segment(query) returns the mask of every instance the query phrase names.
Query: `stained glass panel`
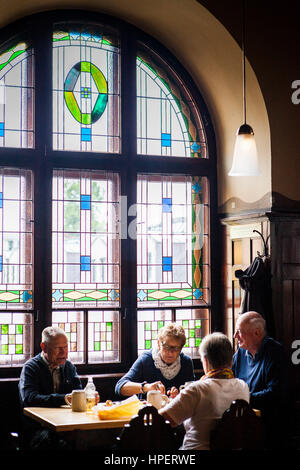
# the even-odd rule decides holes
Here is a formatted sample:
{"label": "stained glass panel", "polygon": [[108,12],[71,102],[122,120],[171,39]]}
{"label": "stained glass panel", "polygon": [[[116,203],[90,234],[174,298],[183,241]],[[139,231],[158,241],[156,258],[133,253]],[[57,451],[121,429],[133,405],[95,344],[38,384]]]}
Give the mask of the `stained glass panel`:
{"label": "stained glass panel", "polygon": [[120,128],[119,107],[120,103],[119,76],[119,49],[116,37],[100,33],[75,30],[69,31],[56,31],[53,36],[53,148],[57,150],[66,150],[116,153],[120,152]]}
{"label": "stained glass panel", "polygon": [[193,358],[200,358],[198,347],[199,348],[202,339],[209,333],[210,329],[210,318],[209,311],[205,309],[177,309],[176,312],[176,323],[182,325],[185,331],[186,337],[186,343],[183,349],[183,352]]}
{"label": "stained glass panel", "polygon": [[0,54],[0,147],[32,148],[34,145],[34,137],[33,124],[34,118],[33,114],[34,96],[33,51],[26,43],[18,43],[13,47]]}
{"label": "stained glass panel", "polygon": [[115,311],[88,311],[88,361],[91,363],[99,363],[116,362],[120,361],[120,329],[119,312]]}
{"label": "stained glass panel", "polygon": [[141,49],[137,58],[137,148],[138,154],[169,156],[190,157],[194,158],[207,157],[207,148],[205,136],[200,118],[196,116],[194,103],[183,86],[165,64],[161,63],[145,49]]}
{"label": "stained glass panel", "polygon": [[0,168],[0,276],[0,309],[8,309],[12,307],[15,309],[31,309],[33,305],[33,299],[32,284],[33,280],[32,267],[33,219],[32,186],[32,174],[30,170],[16,169]]}
{"label": "stained glass panel", "polygon": [[119,179],[117,174],[97,171],[76,171],[58,170],[54,172],[53,183],[53,242],[52,251],[53,273],[52,279],[53,285],[52,298],[55,308],[80,307],[118,306],[120,293],[119,286]]}
{"label": "stained glass panel", "polygon": [[52,325],[57,326],[64,330],[68,338],[69,348],[69,358],[72,362],[77,363],[84,363],[84,311],[52,311]]}
{"label": "stained glass panel", "polygon": [[139,306],[177,306],[207,304],[209,299],[208,242],[208,194],[207,179],[203,178],[184,176],[139,175],[137,191],[137,267],[138,289],[137,294]]}
{"label": "stained glass panel", "polygon": [[172,314],[171,310],[147,310],[143,311],[138,311],[138,355],[145,351],[149,350],[157,344],[157,335],[159,330],[164,326],[172,322]]}
{"label": "stained glass panel", "polygon": [[26,313],[22,313],[0,312],[0,366],[10,366],[14,365],[16,366],[24,364],[32,355],[33,335],[33,331],[32,314]]}
{"label": "stained glass panel", "polygon": [[151,349],[156,346],[157,342],[158,332],[162,327],[174,321],[179,325],[182,325],[185,331],[186,339],[186,343],[183,349],[183,352],[193,358],[199,358],[199,353],[198,349],[202,338],[209,333],[209,320],[210,318],[208,309],[176,309],[174,313],[170,310],[138,310],[138,354]]}

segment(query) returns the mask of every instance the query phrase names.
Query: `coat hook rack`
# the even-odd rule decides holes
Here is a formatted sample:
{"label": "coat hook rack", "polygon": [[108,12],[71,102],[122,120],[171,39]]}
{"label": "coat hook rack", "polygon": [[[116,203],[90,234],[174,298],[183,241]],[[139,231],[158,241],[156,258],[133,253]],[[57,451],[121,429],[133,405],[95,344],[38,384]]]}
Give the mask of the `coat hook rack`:
{"label": "coat hook rack", "polygon": [[253,232],[255,232],[259,234],[262,239],[264,247],[264,251],[263,254],[260,254],[260,252],[257,252],[258,256],[263,257],[268,257],[269,255],[268,245],[267,244],[270,236],[269,234],[266,240],[265,240],[262,234],[262,233],[257,230],[254,229]]}

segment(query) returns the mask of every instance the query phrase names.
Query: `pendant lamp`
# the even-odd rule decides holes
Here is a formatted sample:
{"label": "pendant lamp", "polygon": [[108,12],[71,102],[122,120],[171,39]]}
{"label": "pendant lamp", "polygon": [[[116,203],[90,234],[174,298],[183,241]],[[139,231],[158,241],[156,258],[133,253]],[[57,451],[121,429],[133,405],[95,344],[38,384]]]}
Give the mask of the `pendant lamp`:
{"label": "pendant lamp", "polygon": [[246,123],[246,84],[245,61],[245,0],[243,0],[243,13],[242,42],[242,54],[243,76],[243,113],[244,123],[239,127],[237,131],[231,170],[228,174],[230,176],[258,176],[260,172],[258,164],[257,150],[254,136],[254,132],[251,126]]}

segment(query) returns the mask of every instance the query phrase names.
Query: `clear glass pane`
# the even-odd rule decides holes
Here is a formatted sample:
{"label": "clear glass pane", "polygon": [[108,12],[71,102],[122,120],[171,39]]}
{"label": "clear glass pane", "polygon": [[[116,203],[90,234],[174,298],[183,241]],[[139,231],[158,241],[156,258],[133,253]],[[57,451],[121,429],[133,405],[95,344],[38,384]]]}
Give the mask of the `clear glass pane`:
{"label": "clear glass pane", "polygon": [[19,43],[0,55],[0,147],[31,148],[34,146],[34,118],[33,111],[34,107],[33,60],[33,50],[24,43]]}
{"label": "clear glass pane", "polygon": [[23,364],[32,356],[33,342],[33,319],[32,314],[26,313],[22,313],[0,312],[0,366],[19,366]]}
{"label": "clear glass pane", "polygon": [[68,338],[69,346],[69,359],[74,363],[84,363],[84,312],[80,311],[52,311],[52,325],[57,326],[64,330]]}
{"label": "clear glass pane", "polygon": [[115,306],[119,306],[119,179],[118,174],[95,171],[56,170],[53,177],[53,204],[52,263],[52,278],[53,284],[52,299],[54,308]]}
{"label": "clear glass pane", "polygon": [[90,33],[64,29],[63,31],[56,31],[53,36],[53,148],[57,150],[82,151],[120,153],[120,120],[119,116],[120,98],[120,90],[119,65],[120,57],[118,43],[115,36],[106,34],[102,31]]}
{"label": "clear glass pane", "polygon": [[204,304],[209,302],[208,239],[208,190],[206,178],[183,176],[139,175],[137,190],[137,268],[138,290],[137,294],[139,306],[183,306]]}
{"label": "clear glass pane", "polygon": [[32,175],[31,171],[20,169],[8,169],[0,168],[0,278],[0,309],[9,309],[13,307],[15,309],[31,309],[33,305],[33,294],[32,290],[33,284],[32,259],[33,229]]}
{"label": "clear glass pane", "polygon": [[137,153],[148,155],[175,156],[192,158],[207,157],[207,146],[202,124],[199,117],[195,112],[195,106],[191,97],[185,89],[182,83],[169,68],[166,63],[162,62],[145,48],[139,48],[137,61]]}
{"label": "clear glass pane", "polygon": [[97,311],[88,311],[88,363],[95,363],[120,362],[120,313],[116,311]]}

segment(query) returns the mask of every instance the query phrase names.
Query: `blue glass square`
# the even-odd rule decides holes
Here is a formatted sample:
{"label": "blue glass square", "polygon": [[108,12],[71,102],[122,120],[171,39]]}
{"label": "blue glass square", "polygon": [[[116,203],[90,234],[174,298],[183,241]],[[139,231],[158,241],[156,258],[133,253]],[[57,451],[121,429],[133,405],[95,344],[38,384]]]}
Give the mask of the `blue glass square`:
{"label": "blue glass square", "polygon": [[81,128],[81,141],[91,141],[91,129],[89,128]]}
{"label": "blue glass square", "polygon": [[0,137],[4,137],[4,122],[0,122]]}
{"label": "blue glass square", "polygon": [[0,208],[3,208],[3,192],[0,192]]}
{"label": "blue glass square", "polygon": [[83,271],[90,271],[91,269],[91,257],[89,256],[81,256],[80,259],[80,270]]}
{"label": "blue glass square", "polygon": [[162,261],[163,269],[164,272],[171,272],[172,270],[172,257],[163,257]]}
{"label": "blue glass square", "polygon": [[171,134],[167,133],[163,133],[161,134],[162,146],[167,147],[171,147]]}
{"label": "blue glass square", "polygon": [[1,254],[0,259],[0,272],[2,272],[3,268],[3,257]]}
{"label": "blue glass square", "polygon": [[80,199],[81,204],[80,208],[82,209],[80,210],[90,210],[91,208],[91,196],[89,195],[81,195],[81,201]]}
{"label": "blue glass square", "polygon": [[162,198],[162,211],[168,213],[172,212],[172,198]]}

